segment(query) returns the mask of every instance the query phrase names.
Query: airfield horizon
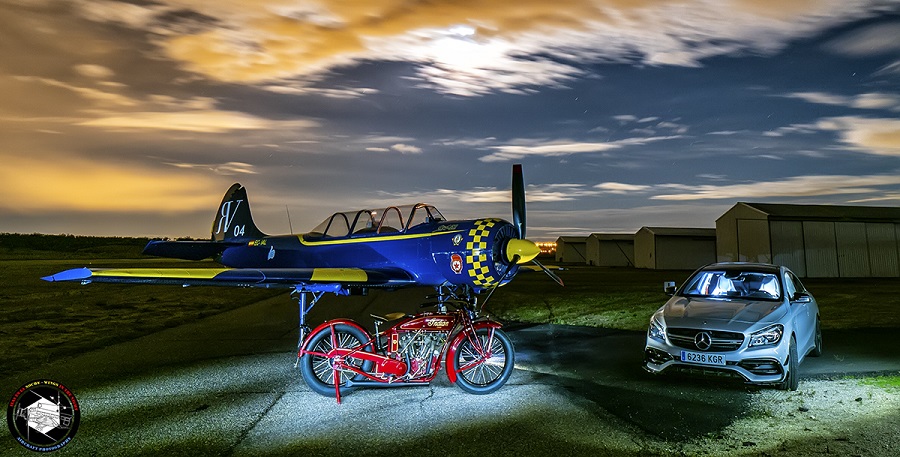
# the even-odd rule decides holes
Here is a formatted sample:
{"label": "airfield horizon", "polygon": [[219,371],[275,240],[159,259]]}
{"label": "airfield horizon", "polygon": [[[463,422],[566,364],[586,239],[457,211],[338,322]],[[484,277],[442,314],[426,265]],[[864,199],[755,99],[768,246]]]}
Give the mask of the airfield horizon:
{"label": "airfield horizon", "polygon": [[[70,356],[125,341],[281,295],[285,307],[296,307],[286,291],[208,287],[159,286],[52,284],[41,281],[41,277],[64,268],[91,267],[208,267],[218,265],[210,261],[194,262],[140,256],[145,239],[135,238],[0,234],[0,318],[0,344],[8,349],[0,359],[0,370],[9,373],[34,357],[46,360]],[[563,270],[558,272],[567,285],[561,288],[540,272],[524,272],[508,285],[499,289],[485,305],[486,311],[507,322],[587,326],[643,331],[652,313],[666,301],[662,286],[663,281],[683,282],[691,272],[686,270],[669,271],[562,264]],[[900,294],[900,280],[872,278],[807,279],[803,281],[819,301],[824,329],[900,328],[900,316],[891,305]]]}

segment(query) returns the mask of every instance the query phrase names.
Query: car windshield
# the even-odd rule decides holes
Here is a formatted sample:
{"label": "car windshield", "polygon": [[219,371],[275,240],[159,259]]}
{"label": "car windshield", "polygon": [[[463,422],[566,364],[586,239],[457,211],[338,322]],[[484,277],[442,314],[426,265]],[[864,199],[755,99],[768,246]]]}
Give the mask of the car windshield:
{"label": "car windshield", "polygon": [[760,272],[725,270],[721,271],[711,270],[700,272],[690,279],[682,292],[683,296],[718,298],[741,298],[771,300],[781,300],[781,287],[776,274]]}

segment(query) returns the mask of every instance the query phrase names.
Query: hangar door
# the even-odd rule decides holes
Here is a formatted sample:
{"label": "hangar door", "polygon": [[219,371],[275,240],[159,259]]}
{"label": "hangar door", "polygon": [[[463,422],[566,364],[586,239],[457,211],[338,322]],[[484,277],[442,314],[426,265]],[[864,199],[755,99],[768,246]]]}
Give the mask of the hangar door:
{"label": "hangar door", "polygon": [[840,277],[866,277],[871,276],[869,261],[869,252],[866,237],[866,227],[864,222],[835,222],[835,235],[839,273]]}
{"label": "hangar door", "polygon": [[834,222],[803,221],[803,236],[805,243],[805,257],[808,277],[839,277]]}
{"label": "hangar door", "polygon": [[770,234],[772,247],[773,263],[786,266],[803,278],[807,276],[803,234],[803,224],[799,221],[772,221],[770,224]]}
{"label": "hangar door", "polygon": [[746,262],[771,263],[771,258],[769,234],[766,220],[737,219],[738,239],[738,261]]}
{"label": "hangar door", "polygon": [[900,267],[898,267],[898,246],[895,234],[895,226],[900,230],[900,225],[889,223],[866,223],[868,250],[871,268],[871,275],[875,277],[896,277],[900,276]]}

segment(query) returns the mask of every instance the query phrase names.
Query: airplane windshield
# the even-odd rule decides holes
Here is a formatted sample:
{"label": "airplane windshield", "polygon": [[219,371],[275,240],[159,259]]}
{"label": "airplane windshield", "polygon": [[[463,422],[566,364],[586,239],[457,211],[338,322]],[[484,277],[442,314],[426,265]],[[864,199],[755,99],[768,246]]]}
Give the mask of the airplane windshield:
{"label": "airplane windshield", "polygon": [[372,234],[398,233],[423,224],[444,221],[445,219],[435,207],[419,203],[414,205],[393,206],[378,210],[364,210],[334,213],[313,229],[308,235],[327,237],[343,237]]}

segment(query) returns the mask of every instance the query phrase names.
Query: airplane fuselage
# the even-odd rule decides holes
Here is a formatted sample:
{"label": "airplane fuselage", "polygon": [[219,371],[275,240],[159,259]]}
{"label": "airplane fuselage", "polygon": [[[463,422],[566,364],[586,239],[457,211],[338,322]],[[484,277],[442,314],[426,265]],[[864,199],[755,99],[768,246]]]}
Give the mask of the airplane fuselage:
{"label": "airplane fuselage", "polygon": [[[407,273],[417,285],[436,286],[446,283],[457,285],[472,285],[476,290],[494,285],[509,267],[501,260],[504,241],[516,237],[512,224],[499,219],[479,219],[477,220],[443,221],[419,225],[398,233],[363,232],[341,237],[331,237],[315,234],[267,236],[249,241],[245,244],[225,249],[218,260],[225,266],[236,268],[280,269],[287,268],[352,268],[370,271],[394,270]],[[515,264],[508,272],[515,274]]]}

